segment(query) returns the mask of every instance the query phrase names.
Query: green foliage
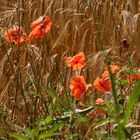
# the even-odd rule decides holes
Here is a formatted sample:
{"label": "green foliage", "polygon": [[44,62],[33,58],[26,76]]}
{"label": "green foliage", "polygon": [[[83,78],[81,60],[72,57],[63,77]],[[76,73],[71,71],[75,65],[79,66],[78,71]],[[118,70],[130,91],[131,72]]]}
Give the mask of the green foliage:
{"label": "green foliage", "polygon": [[2,137],[0,137],[0,140],[8,140],[6,138]]}
{"label": "green foliage", "polygon": [[15,132],[9,134],[11,138],[12,137],[15,138],[17,140],[44,140],[45,138],[49,138],[53,136],[58,136],[60,135],[57,131],[62,128],[63,128],[65,123],[61,122],[54,123],[54,122],[52,123],[53,120],[51,115],[48,115],[45,119],[41,119],[34,123],[37,125],[32,129],[26,128],[22,128],[18,126],[16,126],[19,132],[15,133]]}
{"label": "green foliage", "polygon": [[133,90],[126,104],[126,109],[124,117],[124,124],[125,126],[128,121],[128,119],[129,119],[134,107],[134,106],[136,103],[140,95],[140,80],[138,80],[137,85]]}

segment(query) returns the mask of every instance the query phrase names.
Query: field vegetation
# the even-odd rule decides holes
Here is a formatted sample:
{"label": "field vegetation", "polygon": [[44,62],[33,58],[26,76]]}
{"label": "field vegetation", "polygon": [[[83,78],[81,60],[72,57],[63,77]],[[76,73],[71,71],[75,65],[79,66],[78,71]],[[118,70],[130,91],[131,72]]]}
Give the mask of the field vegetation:
{"label": "field vegetation", "polygon": [[48,140],[52,139],[57,140],[126,140],[140,140],[140,46],[140,0],[0,0],[0,140]]}

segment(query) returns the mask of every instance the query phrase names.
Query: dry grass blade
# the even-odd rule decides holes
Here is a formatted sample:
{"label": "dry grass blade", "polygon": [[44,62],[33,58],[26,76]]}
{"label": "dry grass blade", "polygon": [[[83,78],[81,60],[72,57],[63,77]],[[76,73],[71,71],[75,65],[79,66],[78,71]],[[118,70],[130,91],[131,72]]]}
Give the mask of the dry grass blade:
{"label": "dry grass blade", "polygon": [[132,138],[134,140],[139,140],[140,138],[140,132],[138,132],[134,134],[133,133]]}
{"label": "dry grass blade", "polygon": [[65,26],[58,38],[52,47],[52,50],[58,49],[56,48],[60,46],[58,45],[63,45],[61,46],[65,45],[63,43],[64,39],[68,36],[69,32],[68,33],[69,24],[71,24],[72,20],[72,19],[68,21]]}
{"label": "dry grass blade", "polygon": [[[99,63],[102,67],[104,63],[104,60],[103,51],[100,51],[97,53],[91,54],[87,56],[87,60],[88,58],[87,62],[87,66],[88,68],[92,68],[97,66]],[[105,50],[104,51],[106,55],[109,55],[110,52],[111,54],[112,48],[110,48]]]}

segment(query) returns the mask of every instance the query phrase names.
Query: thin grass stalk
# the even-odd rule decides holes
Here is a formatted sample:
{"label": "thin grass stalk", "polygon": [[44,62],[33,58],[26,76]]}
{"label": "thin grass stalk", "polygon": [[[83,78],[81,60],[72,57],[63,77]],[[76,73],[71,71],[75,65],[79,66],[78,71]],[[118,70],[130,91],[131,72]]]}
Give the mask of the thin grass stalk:
{"label": "thin grass stalk", "polygon": [[7,56],[8,61],[10,65],[11,69],[14,75],[15,72],[14,67],[9,57],[8,51],[7,50],[5,46],[3,45],[2,44],[2,49],[3,49]]}
{"label": "thin grass stalk", "polygon": [[34,102],[34,107],[33,120],[34,122],[36,120],[37,112],[37,103],[39,99],[38,96],[40,96],[41,91],[40,88],[40,79],[38,77],[35,82],[36,92],[37,95]]}
{"label": "thin grass stalk", "polygon": [[29,107],[27,103],[26,96],[25,96],[23,88],[21,90],[21,94],[22,94],[25,105],[25,107],[29,117],[29,121],[30,119],[29,123],[32,124],[32,118],[30,112]]}
{"label": "thin grass stalk", "polygon": [[118,140],[123,140],[124,138],[123,126],[120,121],[121,121],[120,116],[120,110],[119,105],[117,99],[117,92],[116,92],[114,79],[110,68],[110,62],[108,58],[107,57],[106,55],[105,57],[105,63],[106,63],[109,74],[111,84],[112,92],[113,99],[115,107],[115,115],[116,113],[115,119],[118,125],[117,130],[117,132]]}
{"label": "thin grass stalk", "polygon": [[[60,80],[63,86],[65,95],[66,95],[67,102],[70,103],[70,99],[68,95],[68,93],[66,89],[66,87],[64,83],[64,79],[63,76],[60,75]],[[70,107],[71,107],[71,106],[70,105]]]}
{"label": "thin grass stalk", "polygon": [[[20,29],[21,24],[20,17],[20,3],[18,3],[16,9],[17,18],[19,25],[19,31]],[[16,62],[18,66],[20,55],[20,44],[19,42],[17,45],[17,62]],[[20,33],[19,35],[18,39],[19,37],[18,42],[20,41]]]}

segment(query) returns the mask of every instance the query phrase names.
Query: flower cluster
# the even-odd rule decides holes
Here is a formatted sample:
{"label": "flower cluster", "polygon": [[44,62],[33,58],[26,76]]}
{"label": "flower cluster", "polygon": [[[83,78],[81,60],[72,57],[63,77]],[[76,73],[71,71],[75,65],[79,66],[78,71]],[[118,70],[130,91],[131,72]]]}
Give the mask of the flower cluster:
{"label": "flower cluster", "polygon": [[21,43],[25,40],[29,41],[35,38],[37,38],[41,37],[50,30],[52,22],[51,21],[49,17],[47,16],[42,16],[40,17],[35,21],[32,22],[31,25],[32,30],[28,36],[26,36],[26,34],[23,28],[23,27],[17,25],[10,28],[6,31],[5,30],[4,37],[8,42],[9,42],[17,44]]}
{"label": "flower cluster", "polygon": [[[100,75],[102,76],[98,76],[93,83],[93,85],[94,89],[100,92],[104,93],[110,91],[111,91],[111,87],[110,74],[109,74],[110,72],[114,75],[116,72],[120,70],[120,68],[116,65],[110,64],[112,65],[108,66],[105,64],[103,66],[104,72]],[[71,96],[73,96],[76,100],[80,100],[81,98],[86,92],[89,86],[87,85],[85,80],[84,77],[78,74],[79,75],[72,76],[70,80],[70,84]],[[66,59],[66,63],[67,67],[72,68],[72,71],[78,71],[85,67],[85,56],[83,52],[80,52],[75,55],[76,56],[71,56],[67,58]],[[87,114],[88,117],[104,117],[107,112],[97,107],[88,113]],[[133,74],[129,76],[128,81],[130,84],[133,80],[137,79],[140,79],[140,75],[138,72],[137,74]],[[96,100],[95,105],[106,106],[106,105],[103,99],[101,98],[100,98]]]}
{"label": "flower cluster", "polygon": [[[86,83],[83,76],[74,76],[70,79],[70,83],[71,95],[73,96],[77,99],[79,100],[82,94],[86,91],[87,87]],[[104,71],[101,77],[97,77],[93,83],[94,88],[99,91],[104,92],[110,91],[111,89],[111,85],[109,77],[109,73],[108,72],[107,67],[108,66],[104,65]],[[71,67],[73,71],[80,70],[85,66],[85,56],[83,52],[80,52],[74,56],[71,56],[66,59],[66,64],[69,68]],[[110,65],[110,69],[112,73],[115,73],[115,71],[119,70],[119,67],[115,65]]]}
{"label": "flower cluster", "polygon": [[[75,97],[78,100],[80,100],[81,97],[85,92],[87,88],[87,86],[85,80],[83,76],[76,75],[72,77],[71,76],[70,83],[71,95]],[[66,64],[67,66],[72,68],[73,71],[80,70],[84,67],[85,63],[85,56],[83,52],[80,52],[74,56],[71,56],[66,59]]]}

